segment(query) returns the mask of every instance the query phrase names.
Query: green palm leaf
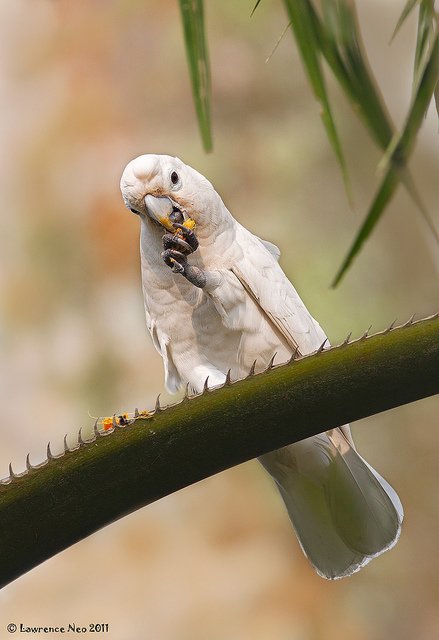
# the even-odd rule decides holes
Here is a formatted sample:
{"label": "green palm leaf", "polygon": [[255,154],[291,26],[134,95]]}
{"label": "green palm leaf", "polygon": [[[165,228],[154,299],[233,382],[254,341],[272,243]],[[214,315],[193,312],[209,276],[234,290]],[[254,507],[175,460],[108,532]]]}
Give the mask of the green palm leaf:
{"label": "green palm leaf", "polygon": [[439,36],[436,36],[435,43],[425,64],[409,112],[402,130],[394,136],[381,162],[380,166],[385,172],[376,196],[362,225],[334,281],[333,286],[338,284],[381,216],[385,208],[395,191],[399,180],[403,182],[415,202],[426,220],[437,241],[439,242],[439,236],[418,194],[406,168],[406,164],[415,142],[417,134],[432,98],[436,86],[439,73]]}
{"label": "green palm leaf", "polygon": [[325,81],[321,65],[321,44],[319,40],[319,33],[316,29],[316,15],[311,0],[284,0],[286,8],[300,54],[309,80],[314,93],[322,108],[321,116],[331,145],[334,151],[342,172],[348,195],[350,195],[350,188],[346,164],[339,137],[331,109]]}
{"label": "green palm leaf", "polygon": [[423,72],[424,66],[428,63],[429,53],[434,45],[436,30],[436,18],[434,6],[434,0],[421,0],[419,7],[419,13],[417,29],[417,36],[414,67],[414,90],[416,90],[417,85]]}
{"label": "green palm leaf", "polygon": [[386,206],[390,201],[398,185],[398,178],[396,173],[393,168],[389,167],[367,215],[338,272],[331,286],[336,287],[349,268],[351,264],[380,218],[383,211]]}
{"label": "green palm leaf", "polygon": [[185,45],[191,79],[192,89],[199,127],[205,151],[212,150],[212,141],[210,111],[211,88],[210,81],[210,69],[207,44],[205,36],[203,0],[179,0],[183,26]]}
{"label": "green palm leaf", "polygon": [[257,1],[253,8],[251,12],[250,17],[252,17],[255,12],[261,1],[262,0],[257,0]]}
{"label": "green palm leaf", "polygon": [[409,15],[415,7],[422,0],[408,0],[402,12],[392,35],[391,41],[396,35]]}
{"label": "green palm leaf", "polygon": [[[414,66],[413,99],[402,132],[396,133],[367,59],[361,40],[354,0],[320,0],[317,8],[315,0],[283,0],[304,67],[313,91],[322,108],[321,117],[342,172],[349,199],[351,195],[346,164],[338,132],[331,107],[322,65],[323,57],[341,86],[354,110],[358,114],[376,143],[385,154],[380,164],[383,170],[382,180],[366,217],[334,281],[334,287],[343,276],[381,216],[401,181],[426,220],[439,243],[439,237],[417,191],[407,168],[407,162],[423,119],[436,87],[436,103],[438,99],[437,78],[438,80],[437,17],[434,7],[434,0],[407,0],[395,29],[395,34],[415,7],[419,6],[417,37]],[[180,0],[187,53],[197,116],[205,150],[212,149],[210,117],[210,81],[207,48],[204,31],[203,0]],[[252,13],[257,9],[261,0],[256,0]]]}
{"label": "green palm leaf", "polygon": [[350,102],[369,130],[374,140],[382,149],[386,148],[392,138],[393,126],[374,77],[369,67],[366,54],[362,45],[359,27],[354,4],[346,0],[322,0],[323,20],[318,20],[316,13],[315,21],[319,24],[319,38],[322,48],[322,52]]}

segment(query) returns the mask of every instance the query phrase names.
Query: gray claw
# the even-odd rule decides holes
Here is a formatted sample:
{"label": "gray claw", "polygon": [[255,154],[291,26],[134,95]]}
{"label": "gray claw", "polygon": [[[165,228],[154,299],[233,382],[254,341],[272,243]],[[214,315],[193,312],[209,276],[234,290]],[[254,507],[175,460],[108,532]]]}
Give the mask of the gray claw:
{"label": "gray claw", "polygon": [[191,252],[194,252],[198,248],[199,244],[198,240],[193,230],[188,228],[183,225],[178,223],[174,223],[174,227],[180,230],[184,240],[191,248]]}
{"label": "gray claw", "polygon": [[185,255],[179,251],[172,249],[166,249],[161,255],[164,261],[171,269],[175,273],[179,273],[185,276],[185,272],[187,264],[187,259]]}
{"label": "gray claw", "polygon": [[174,234],[174,235],[168,233],[163,236],[163,245],[165,250],[169,249],[173,249],[179,251],[183,253],[188,254],[192,253],[194,250],[190,244],[183,239]]}
{"label": "gray claw", "polygon": [[174,273],[178,273],[182,275],[185,275],[185,266],[176,261],[175,260],[171,268],[171,269]]}
{"label": "gray claw", "polygon": [[173,249],[166,249],[161,255],[164,261],[171,269],[175,273],[177,273],[183,276],[196,287],[203,288],[206,284],[206,277],[203,271],[197,267],[188,264],[186,255]]}

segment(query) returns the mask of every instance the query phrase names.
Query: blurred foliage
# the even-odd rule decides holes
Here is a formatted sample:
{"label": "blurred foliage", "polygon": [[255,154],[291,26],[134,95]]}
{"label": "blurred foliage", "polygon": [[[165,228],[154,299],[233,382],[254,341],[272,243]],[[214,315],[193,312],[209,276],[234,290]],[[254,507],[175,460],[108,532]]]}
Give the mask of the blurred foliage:
{"label": "blurred foliage", "polygon": [[[322,66],[322,57],[328,63],[352,107],[363,121],[373,139],[385,153],[381,166],[382,179],[367,214],[333,282],[333,287],[339,283],[383,213],[394,194],[399,182],[403,183],[427,222],[439,246],[439,235],[408,172],[407,163],[421,125],[437,85],[439,76],[439,42],[438,19],[433,0],[408,0],[394,31],[395,35],[415,6],[419,4],[419,10],[414,69],[414,88],[412,102],[404,125],[400,132],[395,132],[375,79],[371,71],[362,45],[354,0],[321,0],[321,13],[313,0],[283,0],[308,79],[322,110],[321,115],[328,137],[342,171],[348,196],[352,200],[351,190],[345,159],[331,106]],[[209,65],[204,33],[203,0],[180,0],[188,59],[197,114],[204,145],[207,152],[211,149],[211,139],[209,113]],[[258,0],[251,14],[255,12],[262,0]]]}

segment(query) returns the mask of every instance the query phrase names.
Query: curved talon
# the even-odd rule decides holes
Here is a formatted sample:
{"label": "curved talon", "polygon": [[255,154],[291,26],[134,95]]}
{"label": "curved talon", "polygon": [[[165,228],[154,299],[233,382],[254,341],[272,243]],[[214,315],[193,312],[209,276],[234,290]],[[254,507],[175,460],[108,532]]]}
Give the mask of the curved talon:
{"label": "curved talon", "polygon": [[167,249],[160,254],[166,264],[171,268],[173,272],[178,273],[184,274],[187,261],[186,256],[182,253],[176,250],[172,249]]}
{"label": "curved talon", "polygon": [[186,255],[174,249],[167,249],[161,253],[161,256],[167,266],[171,268],[172,272],[180,274],[195,286],[202,289],[206,284],[206,275],[202,270],[195,266],[188,264]]}
{"label": "curved talon", "polygon": [[194,250],[190,244],[183,239],[175,235],[168,233],[163,236],[163,243],[164,249],[174,249],[183,253],[191,254]]}
{"label": "curved talon", "polygon": [[173,273],[178,273],[182,275],[185,275],[185,270],[184,266],[179,263],[180,262],[175,261],[172,266],[171,269]]}
{"label": "curved talon", "polygon": [[192,252],[198,248],[199,244],[198,240],[193,230],[181,224],[175,222],[174,225],[179,231],[183,237],[184,241],[188,243],[192,249]]}

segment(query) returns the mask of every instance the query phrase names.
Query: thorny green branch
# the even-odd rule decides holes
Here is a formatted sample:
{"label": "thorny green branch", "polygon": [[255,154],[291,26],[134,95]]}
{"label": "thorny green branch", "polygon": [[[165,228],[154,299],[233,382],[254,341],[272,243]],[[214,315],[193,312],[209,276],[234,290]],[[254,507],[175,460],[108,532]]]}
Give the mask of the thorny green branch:
{"label": "thorny green branch", "polygon": [[367,338],[367,333],[353,343],[347,340],[341,345],[255,375],[252,371],[246,380],[232,382],[228,379],[223,387],[200,395],[164,409],[158,404],[149,417],[139,417],[127,426],[116,426],[108,432],[96,431],[93,440],[84,441],[80,433],[77,447],[54,457],[48,446],[48,461],[34,468],[27,457],[27,471],[17,476],[10,468],[10,477],[0,482],[0,586],[4,585],[55,554],[126,514],[206,477],[280,447],[346,423],[432,395],[439,392],[439,315],[414,323],[410,320],[403,326]]}

